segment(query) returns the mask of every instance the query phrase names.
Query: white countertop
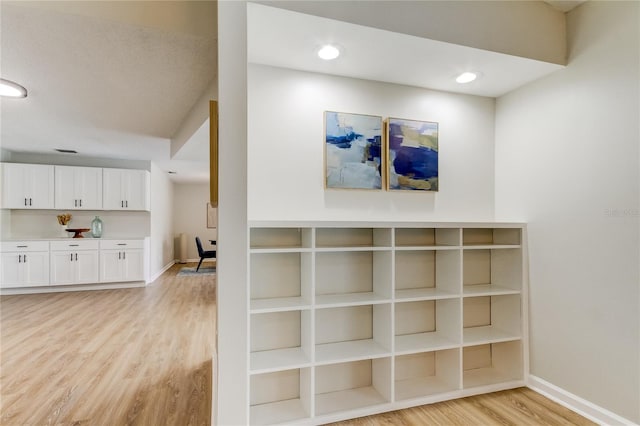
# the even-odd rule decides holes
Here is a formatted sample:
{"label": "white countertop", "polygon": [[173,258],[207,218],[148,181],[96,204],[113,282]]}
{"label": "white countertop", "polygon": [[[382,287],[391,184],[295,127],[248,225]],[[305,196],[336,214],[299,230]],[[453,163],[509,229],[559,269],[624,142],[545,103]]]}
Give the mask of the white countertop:
{"label": "white countertop", "polygon": [[[73,238],[55,237],[46,238],[38,237],[19,237],[15,237],[5,238],[0,239],[0,241],[6,242],[17,241],[60,241],[73,240]],[[144,236],[110,236],[108,237],[104,237],[98,238],[88,237],[78,238],[78,240],[142,240],[148,237]]]}

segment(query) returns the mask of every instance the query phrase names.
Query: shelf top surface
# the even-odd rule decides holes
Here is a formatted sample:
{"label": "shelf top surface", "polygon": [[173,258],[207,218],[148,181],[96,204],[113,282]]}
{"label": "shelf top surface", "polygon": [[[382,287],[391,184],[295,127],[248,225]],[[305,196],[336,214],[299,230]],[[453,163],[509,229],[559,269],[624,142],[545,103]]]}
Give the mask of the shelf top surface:
{"label": "shelf top surface", "polygon": [[526,226],[526,222],[494,222],[490,221],[480,222],[452,222],[440,221],[436,222],[422,221],[320,221],[298,220],[285,221],[269,220],[250,220],[248,223],[249,227],[256,228],[289,228],[293,227],[298,228],[382,228],[487,228],[522,228]]}

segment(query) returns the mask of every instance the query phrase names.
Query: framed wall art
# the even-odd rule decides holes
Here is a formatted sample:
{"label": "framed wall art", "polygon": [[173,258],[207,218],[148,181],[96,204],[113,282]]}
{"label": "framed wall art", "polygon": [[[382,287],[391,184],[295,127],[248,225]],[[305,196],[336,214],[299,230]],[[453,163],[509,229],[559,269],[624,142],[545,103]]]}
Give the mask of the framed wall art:
{"label": "framed wall art", "polygon": [[394,118],[388,118],[387,156],[387,189],[392,190],[404,190],[437,191],[439,186],[438,153],[438,123]]}
{"label": "framed wall art", "polygon": [[370,115],[325,111],[325,189],[383,189],[383,170],[382,117]]}

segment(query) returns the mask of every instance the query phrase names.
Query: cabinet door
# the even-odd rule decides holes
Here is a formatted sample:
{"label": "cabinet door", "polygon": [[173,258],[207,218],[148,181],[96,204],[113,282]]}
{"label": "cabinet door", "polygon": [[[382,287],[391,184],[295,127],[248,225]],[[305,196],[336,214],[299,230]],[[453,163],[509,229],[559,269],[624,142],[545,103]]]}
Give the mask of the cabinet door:
{"label": "cabinet door", "polygon": [[125,208],[129,210],[149,210],[149,173],[144,170],[124,170],[123,173],[126,177],[123,179],[124,185],[125,197]]}
{"label": "cabinet door", "polygon": [[124,267],[123,275],[124,281],[139,281],[144,280],[144,261],[143,250],[128,250],[124,252],[124,259],[123,263]]}
{"label": "cabinet door", "polygon": [[30,177],[29,187],[30,197],[30,204],[29,208],[38,209],[54,209],[54,167],[50,165],[28,165],[27,172]]}
{"label": "cabinet door", "polygon": [[0,256],[0,264],[2,268],[0,271],[0,288],[6,288],[22,286],[24,279],[24,269],[21,260],[22,253],[2,253]]}
{"label": "cabinet door", "polygon": [[88,250],[86,251],[78,251],[74,256],[74,266],[76,269],[76,283],[95,283],[99,281],[98,256],[98,250]]}
{"label": "cabinet door", "polygon": [[103,188],[102,183],[102,168],[84,167],[76,169],[76,177],[75,182],[76,193],[80,202],[80,208],[82,209],[95,210],[102,209],[102,192]]}
{"label": "cabinet door", "polygon": [[53,166],[46,165],[11,163],[2,163],[2,208],[21,209],[50,209],[54,208],[54,170]]}
{"label": "cabinet door", "polygon": [[96,210],[102,208],[102,169],[91,167],[55,166],[55,207],[58,209],[75,209]]}
{"label": "cabinet door", "polygon": [[39,286],[49,286],[49,252],[30,252],[23,254],[23,265],[25,269],[25,285],[30,287]]}
{"label": "cabinet door", "polygon": [[123,281],[122,260],[122,251],[114,250],[102,250],[100,256],[100,282],[116,282]]}
{"label": "cabinet door", "polygon": [[51,285],[58,285],[75,284],[75,263],[73,256],[75,252],[67,251],[58,251],[54,252],[51,252],[50,259],[50,271]]}
{"label": "cabinet door", "polygon": [[123,182],[123,175],[121,169],[109,169],[105,168],[103,171],[103,209],[108,210],[124,210]]}
{"label": "cabinet door", "polygon": [[75,168],[66,166],[55,166],[55,209],[73,209],[78,208],[78,200],[75,191],[75,187],[74,183],[75,179]]}

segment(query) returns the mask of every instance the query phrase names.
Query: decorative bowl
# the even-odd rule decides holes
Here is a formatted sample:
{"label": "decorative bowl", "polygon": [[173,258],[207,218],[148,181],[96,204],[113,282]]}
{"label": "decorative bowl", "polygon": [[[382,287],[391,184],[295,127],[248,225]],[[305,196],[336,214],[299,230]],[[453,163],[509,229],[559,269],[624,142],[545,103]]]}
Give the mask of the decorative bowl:
{"label": "decorative bowl", "polygon": [[66,231],[69,232],[74,232],[74,234],[72,238],[83,238],[85,237],[81,234],[84,232],[87,232],[91,230],[88,228],[67,228]]}

